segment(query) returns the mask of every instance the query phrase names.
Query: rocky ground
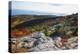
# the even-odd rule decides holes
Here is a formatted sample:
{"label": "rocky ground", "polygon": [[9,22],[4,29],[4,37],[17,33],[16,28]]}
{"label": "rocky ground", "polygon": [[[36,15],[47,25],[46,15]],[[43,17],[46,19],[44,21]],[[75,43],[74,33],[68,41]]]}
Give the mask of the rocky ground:
{"label": "rocky ground", "polygon": [[61,37],[57,37],[54,39],[50,38],[52,37],[47,37],[43,34],[45,33],[39,32],[35,32],[33,33],[28,36],[23,37],[19,38],[14,38],[10,39],[12,40],[11,47],[12,45],[12,52],[32,52],[36,51],[34,52],[42,51],[46,51],[59,50],[73,49],[77,49],[78,45],[77,47],[78,43],[78,37],[77,36],[69,38],[69,39],[66,40],[68,41],[62,41],[62,38]]}

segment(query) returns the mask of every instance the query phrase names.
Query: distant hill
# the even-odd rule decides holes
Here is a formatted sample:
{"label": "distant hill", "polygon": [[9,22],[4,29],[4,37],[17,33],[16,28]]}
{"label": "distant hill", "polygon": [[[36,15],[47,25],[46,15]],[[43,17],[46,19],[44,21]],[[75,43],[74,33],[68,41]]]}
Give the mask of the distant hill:
{"label": "distant hill", "polygon": [[[11,25],[15,25],[18,23],[18,24],[24,22],[34,20],[39,20],[37,19],[41,20],[39,19],[50,18],[54,18],[58,16],[50,15],[14,15],[16,16],[12,16],[11,19]],[[13,27],[14,26],[12,26],[12,27]]]}
{"label": "distant hill", "polygon": [[[16,16],[15,18],[15,15],[12,19],[13,21],[14,18],[19,19],[22,21],[25,21],[23,23],[19,24],[16,26],[15,27],[15,28],[19,28],[31,26],[33,25],[34,26],[40,24],[50,25],[56,23],[63,21],[64,21],[65,17],[66,17],[68,21],[72,23],[74,25],[75,24],[76,26],[77,22],[77,18],[78,16],[77,15],[79,14],[71,14],[73,15],[63,16],[57,16],[53,17],[48,15],[39,15],[41,16],[33,15],[24,15]],[[14,21],[15,21],[15,20],[14,19]]]}
{"label": "distant hill", "polygon": [[31,15],[52,15],[61,16],[66,14],[60,13],[53,13],[41,12],[29,10],[23,10],[13,9],[15,10],[10,10],[8,11],[12,13],[10,15],[14,16],[15,15],[28,15],[26,14]]}

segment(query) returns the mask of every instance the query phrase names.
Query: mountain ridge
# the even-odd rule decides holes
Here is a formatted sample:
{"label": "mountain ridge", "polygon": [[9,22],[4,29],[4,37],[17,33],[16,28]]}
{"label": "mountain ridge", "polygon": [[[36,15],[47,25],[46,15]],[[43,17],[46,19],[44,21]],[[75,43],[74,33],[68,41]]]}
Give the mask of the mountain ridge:
{"label": "mountain ridge", "polygon": [[60,16],[64,16],[66,14],[62,13],[52,13],[42,12],[29,10],[21,10],[16,9],[12,10],[9,10],[9,13],[10,11],[12,16],[15,15],[27,15],[25,14],[32,15],[53,15]]}

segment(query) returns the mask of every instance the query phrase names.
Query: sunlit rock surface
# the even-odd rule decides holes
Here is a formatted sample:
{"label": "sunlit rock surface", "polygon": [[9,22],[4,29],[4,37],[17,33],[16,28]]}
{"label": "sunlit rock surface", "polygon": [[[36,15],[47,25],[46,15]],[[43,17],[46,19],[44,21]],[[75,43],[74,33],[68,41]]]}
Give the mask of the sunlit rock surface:
{"label": "sunlit rock surface", "polygon": [[[43,34],[45,33],[39,32],[35,32],[33,33],[28,36],[23,37],[19,38],[17,38],[17,39],[19,43],[16,45],[21,48],[25,48],[27,53],[28,50],[28,52],[39,51],[46,51],[59,50],[72,49],[76,49],[78,44],[78,42],[77,44],[78,38],[77,37],[73,37],[67,40],[69,41],[65,44],[67,45],[62,45],[61,38],[62,37],[57,37],[53,40],[51,37],[47,37]],[[12,42],[15,42],[15,38],[14,41]],[[13,40],[13,39],[12,38],[12,40]]]}

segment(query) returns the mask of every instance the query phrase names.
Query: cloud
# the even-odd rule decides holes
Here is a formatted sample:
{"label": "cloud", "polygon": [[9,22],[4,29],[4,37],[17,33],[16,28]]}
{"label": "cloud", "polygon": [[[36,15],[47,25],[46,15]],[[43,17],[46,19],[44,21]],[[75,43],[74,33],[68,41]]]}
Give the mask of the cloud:
{"label": "cloud", "polygon": [[63,4],[48,4],[50,5],[57,6],[61,6]]}
{"label": "cloud", "polygon": [[54,13],[59,13],[70,14],[78,12],[78,8],[77,5],[71,4],[51,4],[43,3],[29,2],[12,2],[12,9],[16,9],[25,10],[29,10],[41,12]]}

